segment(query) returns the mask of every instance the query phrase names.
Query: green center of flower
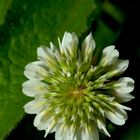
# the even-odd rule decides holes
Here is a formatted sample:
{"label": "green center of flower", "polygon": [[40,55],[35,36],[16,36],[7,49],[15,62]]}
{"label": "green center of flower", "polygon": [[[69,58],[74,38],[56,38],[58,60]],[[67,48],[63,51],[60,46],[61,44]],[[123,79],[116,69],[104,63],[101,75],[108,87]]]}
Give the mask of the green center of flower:
{"label": "green center of flower", "polygon": [[77,87],[79,88],[75,90],[75,89],[70,91],[69,94],[69,96],[75,99],[79,99],[82,95],[83,97],[83,93],[85,88],[84,86],[79,86],[81,87]]}

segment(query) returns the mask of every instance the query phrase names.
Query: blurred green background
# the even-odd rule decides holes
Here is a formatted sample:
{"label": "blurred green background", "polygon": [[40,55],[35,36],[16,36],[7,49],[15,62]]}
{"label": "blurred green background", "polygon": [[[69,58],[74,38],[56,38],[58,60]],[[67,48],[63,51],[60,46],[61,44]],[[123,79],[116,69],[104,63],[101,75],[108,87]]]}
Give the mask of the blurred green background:
{"label": "blurred green background", "polygon": [[[132,111],[128,113],[129,118],[124,126],[115,126],[110,124],[107,126],[111,135],[111,139],[101,134],[101,139],[106,140],[140,140],[140,130],[139,99],[138,91],[137,87],[139,78],[139,63],[140,59],[139,32],[139,12],[140,12],[137,1],[121,0],[0,0],[0,140],[17,140],[21,139],[26,140],[44,140],[44,131],[38,131],[33,125],[34,115],[26,115],[23,110],[23,105],[31,99],[23,95],[21,85],[26,79],[23,74],[25,65],[30,62],[36,60],[36,49],[41,44],[48,45],[51,40],[57,45],[57,36],[62,37],[64,31],[75,32],[77,33],[81,40],[90,32],[92,31],[96,43],[97,51],[99,52],[108,45],[115,44],[120,53],[120,58],[130,60],[130,64],[128,69],[123,75],[131,77],[136,81],[136,87],[133,94],[136,98],[132,101],[125,104],[133,109]],[[54,133],[47,136],[47,140],[54,140]]]}

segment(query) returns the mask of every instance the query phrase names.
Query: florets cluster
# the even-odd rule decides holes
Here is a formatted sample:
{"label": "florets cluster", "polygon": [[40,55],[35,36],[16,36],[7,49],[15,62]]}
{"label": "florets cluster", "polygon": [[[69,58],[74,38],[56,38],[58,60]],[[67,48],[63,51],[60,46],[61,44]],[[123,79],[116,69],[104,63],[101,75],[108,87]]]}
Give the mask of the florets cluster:
{"label": "florets cluster", "polygon": [[57,140],[98,140],[99,138],[98,131],[100,131],[109,136],[110,136],[106,128],[106,118],[116,125],[123,125],[127,119],[127,115],[125,110],[132,110],[125,106],[121,105],[121,103],[126,102],[134,98],[134,97],[129,93],[133,91],[134,85],[134,80],[128,77],[117,78],[128,68],[128,60],[122,60],[118,59],[119,53],[114,46],[109,46],[103,49],[100,59],[95,64],[95,40],[94,42],[91,32],[84,40],[80,49],[78,47],[78,38],[75,33],[71,33],[65,32],[62,41],[58,40],[59,44],[59,48],[55,47],[53,43],[50,43],[50,47],[41,46],[37,49],[38,61],[33,62],[26,65],[24,74],[29,80],[23,83],[23,91],[26,96],[34,97],[34,100],[28,103],[24,107],[26,113],[32,114],[36,114],[34,121],[34,125],[40,130],[45,130],[45,136],[49,133],[56,131],[55,138]]}

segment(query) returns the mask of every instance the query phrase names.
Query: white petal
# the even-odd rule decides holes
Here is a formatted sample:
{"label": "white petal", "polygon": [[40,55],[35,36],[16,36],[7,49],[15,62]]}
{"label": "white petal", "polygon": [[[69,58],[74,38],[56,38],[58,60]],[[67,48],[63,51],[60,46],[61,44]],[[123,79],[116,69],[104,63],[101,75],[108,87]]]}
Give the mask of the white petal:
{"label": "white petal", "polygon": [[115,46],[109,46],[105,48],[104,47],[102,57],[100,63],[102,66],[110,65],[114,63],[115,63],[118,58],[119,54],[118,50],[115,49]]}
{"label": "white petal", "polygon": [[123,125],[124,124],[126,120],[126,116],[122,116],[124,115],[118,113],[118,112],[113,113],[109,111],[106,111],[105,114],[108,119],[113,123],[117,125]]}
{"label": "white petal", "polygon": [[129,64],[129,60],[117,60],[115,64],[114,63],[114,67],[113,65],[112,68],[108,71],[110,72],[106,72],[111,76],[109,77],[117,76],[123,73],[127,68]]}
{"label": "white petal", "polygon": [[22,86],[23,88],[23,93],[28,96],[31,97],[33,97],[37,95],[41,95],[45,93],[47,93],[47,85],[45,83],[35,80],[29,80],[25,82],[24,82]]}
{"label": "white petal", "polygon": [[117,86],[118,87],[114,88],[115,92],[114,95],[115,93],[116,99],[117,97],[119,101],[122,102],[126,102],[131,100],[134,99],[134,96],[133,96],[129,93],[132,92],[134,88],[134,80],[131,78],[127,77],[123,77],[119,79],[117,85]]}
{"label": "white petal", "polygon": [[116,95],[118,96],[118,100],[121,102],[127,102],[135,98],[135,97],[130,94],[125,94],[123,95]]}
{"label": "white petal", "polygon": [[53,61],[54,61],[55,57],[54,58],[55,50],[56,50],[54,45],[51,43],[50,42],[50,47],[51,48],[42,46],[37,49],[38,59],[43,61],[47,62],[46,64],[46,66],[48,62]]}
{"label": "white petal", "polygon": [[92,36],[92,33],[90,33],[85,39],[82,44],[82,52],[84,61],[90,61],[91,58],[94,50],[95,48],[95,42]]}
{"label": "white petal", "polygon": [[65,32],[62,40],[62,44],[60,43],[60,39],[59,41],[60,49],[61,53],[68,57],[70,56],[74,56],[72,55],[75,54],[77,50],[78,40],[78,38],[76,34],[74,33],[70,34],[72,33]]}
{"label": "white petal", "polygon": [[28,103],[24,105],[24,109],[26,113],[31,114],[35,114],[41,111],[44,107],[45,100],[41,99],[39,100],[35,100],[31,101]]}
{"label": "white petal", "polygon": [[[112,78],[113,76],[117,76],[121,74],[127,69],[129,62],[128,60],[119,60],[113,65],[112,66],[109,70],[109,71],[99,77],[96,81],[97,82],[104,82],[108,79]],[[103,66],[105,64],[104,62]],[[107,87],[107,86],[108,85],[104,86]]]}
{"label": "white petal", "polygon": [[55,136],[55,140],[77,140],[72,138],[74,138],[74,137],[72,132],[70,128],[67,128],[64,124],[60,124],[60,126],[59,124],[56,130]]}
{"label": "white petal", "polygon": [[130,110],[132,109],[128,107],[120,104],[116,102],[116,103],[113,104],[117,106],[115,107],[121,108],[119,109]]}
{"label": "white petal", "polygon": [[[63,136],[64,134],[62,132],[62,127],[60,126],[56,128],[55,139],[56,140],[64,140],[61,138],[65,137]],[[65,132],[65,134],[66,134],[66,133]],[[68,140],[69,140],[69,139],[68,138]]]}
{"label": "white petal", "polygon": [[54,53],[53,50],[54,52],[54,47],[52,43],[50,43],[50,47],[52,48],[44,47],[40,47],[37,49],[38,59],[45,63],[45,65],[51,69],[56,70],[58,67],[58,62],[57,64],[58,55],[57,57],[58,53],[57,49]]}
{"label": "white petal", "polygon": [[53,116],[47,112],[45,111],[42,112],[37,114],[34,120],[34,126],[37,127],[38,130],[44,130],[50,127],[51,124],[53,120]]}
{"label": "white petal", "polygon": [[110,135],[106,129],[106,128],[104,123],[97,119],[97,124],[100,130],[101,128],[105,134],[110,137]]}
{"label": "white petal", "polygon": [[46,46],[42,46],[41,44],[41,46],[37,48],[37,52],[38,58],[42,60],[43,58],[45,60],[47,58],[48,50],[47,52],[47,47]]}
{"label": "white petal", "polygon": [[132,92],[134,88],[134,80],[131,78],[127,77],[123,77],[119,79],[118,82],[120,85],[119,87],[115,89],[117,92],[117,93],[122,94],[126,94]]}
{"label": "white petal", "polygon": [[37,62],[33,62],[26,65],[25,68],[24,75],[29,79],[34,79],[43,80],[45,75],[47,75],[47,71],[42,67],[39,65],[43,64],[39,61],[35,61]]}
{"label": "white petal", "polygon": [[97,129],[93,127],[89,127],[89,129],[87,128],[83,128],[83,129],[81,133],[81,140],[99,140],[99,135]]}
{"label": "white petal", "polygon": [[[73,139],[71,140],[99,140],[99,134],[96,128],[95,126],[95,128],[92,126],[87,126],[87,127],[83,125],[83,127],[78,127],[80,128],[77,127],[75,131],[73,132],[75,132],[73,136]],[[93,125],[95,124],[90,124]]]}
{"label": "white petal", "polygon": [[121,73],[125,71],[128,67],[129,63],[129,60],[118,60],[117,65],[116,63],[117,67],[116,69]]}
{"label": "white petal", "polygon": [[50,49],[51,49],[53,53],[54,51],[55,53],[56,49],[55,45],[51,42],[50,43]]}
{"label": "white petal", "polygon": [[55,119],[50,119],[52,120],[49,126],[47,128],[46,126],[45,132],[45,136],[44,136],[45,138],[48,134],[56,131],[56,123],[57,123]]}

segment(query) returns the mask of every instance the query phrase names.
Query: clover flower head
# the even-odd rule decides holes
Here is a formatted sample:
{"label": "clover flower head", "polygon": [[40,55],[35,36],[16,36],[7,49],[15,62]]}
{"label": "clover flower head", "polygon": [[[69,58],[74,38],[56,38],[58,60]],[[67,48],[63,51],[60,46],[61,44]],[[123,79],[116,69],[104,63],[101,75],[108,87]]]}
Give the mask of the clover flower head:
{"label": "clover flower head", "polygon": [[130,108],[123,105],[121,103],[129,101],[134,98],[130,93],[134,88],[134,80],[128,77],[123,77],[119,79],[118,77],[127,69],[129,61],[127,60],[122,60],[118,59],[120,53],[115,48],[115,46],[109,46],[103,49],[102,53],[98,62],[95,57],[96,52],[95,49],[95,42],[93,38],[91,33],[85,38],[80,48],[78,48],[78,38],[75,33],[71,33],[65,32],[62,41],[58,38],[59,48],[54,46],[55,45],[51,42],[49,47],[41,46],[37,49],[38,61],[33,62],[26,65],[24,73],[29,80],[23,83],[23,93],[30,97],[34,97],[34,100],[31,101],[24,106],[25,112],[31,114],[36,114],[34,121],[34,126],[39,130],[45,130],[45,137],[49,133],[55,132],[55,140],[99,140],[99,136],[98,132],[101,132],[108,136],[110,136],[106,128],[106,119],[117,125],[123,125],[127,119],[127,114],[125,110],[131,110]]}

